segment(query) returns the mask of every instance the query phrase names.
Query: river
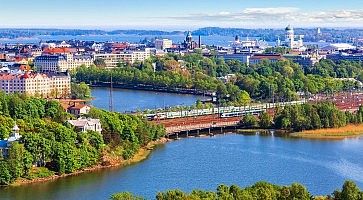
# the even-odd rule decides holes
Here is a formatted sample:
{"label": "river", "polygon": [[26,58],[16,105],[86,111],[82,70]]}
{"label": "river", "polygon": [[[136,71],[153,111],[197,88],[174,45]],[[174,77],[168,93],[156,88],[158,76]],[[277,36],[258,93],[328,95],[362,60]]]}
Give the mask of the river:
{"label": "river", "polygon": [[309,140],[282,138],[270,136],[247,136],[232,134],[228,134],[214,137],[184,139],[168,143],[160,146],[154,150],[147,160],[140,163],[122,168],[110,169],[87,173],[72,177],[60,179],[50,182],[0,189],[0,199],[53,199],[66,200],[81,199],[107,199],[111,194],[121,191],[129,191],[152,200],[157,192],[175,188],[179,188],[185,191],[190,191],[196,188],[213,190],[220,184],[237,184],[241,186],[246,186],[262,180],[278,184],[290,184],[294,182],[299,182],[307,186],[313,194],[329,194],[342,186],[344,180],[349,179],[356,181],[359,186],[363,189],[363,139],[349,139],[338,141]]}
{"label": "river", "polygon": [[[194,105],[198,99],[201,100],[208,98],[199,95],[179,94],[148,91],[123,89],[113,88],[113,103],[114,111],[121,112],[127,112],[141,110],[149,109],[162,108],[176,106],[187,106]],[[91,103],[93,106],[104,109],[109,109],[109,98],[110,96],[108,88],[92,88],[92,96],[94,99]]]}

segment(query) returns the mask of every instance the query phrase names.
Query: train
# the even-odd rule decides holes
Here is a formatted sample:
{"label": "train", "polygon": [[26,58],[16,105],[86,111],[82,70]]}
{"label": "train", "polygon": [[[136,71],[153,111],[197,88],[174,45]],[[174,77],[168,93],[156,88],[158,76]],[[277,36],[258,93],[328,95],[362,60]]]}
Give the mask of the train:
{"label": "train", "polygon": [[206,115],[219,114],[221,118],[237,117],[241,117],[247,114],[251,114],[256,115],[270,108],[279,107],[287,105],[292,105],[305,103],[306,101],[304,100],[300,101],[285,102],[277,103],[268,103],[251,106],[241,107],[230,106],[228,107],[218,107],[203,109],[184,110],[169,112],[163,112],[143,115],[150,121],[156,120],[160,120],[180,118],[187,117],[194,117]]}

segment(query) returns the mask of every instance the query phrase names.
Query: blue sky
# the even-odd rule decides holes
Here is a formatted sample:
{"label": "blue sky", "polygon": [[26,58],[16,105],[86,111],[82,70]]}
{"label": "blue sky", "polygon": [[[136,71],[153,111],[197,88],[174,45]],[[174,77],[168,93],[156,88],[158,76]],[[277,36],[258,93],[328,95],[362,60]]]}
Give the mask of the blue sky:
{"label": "blue sky", "polygon": [[170,29],[182,30],[208,26],[259,28],[281,28],[289,24],[298,27],[363,27],[363,7],[362,0],[243,0],[126,0],[33,0],[29,1],[23,0],[0,0],[0,27],[50,27],[73,28],[91,28],[114,29],[121,28]]}

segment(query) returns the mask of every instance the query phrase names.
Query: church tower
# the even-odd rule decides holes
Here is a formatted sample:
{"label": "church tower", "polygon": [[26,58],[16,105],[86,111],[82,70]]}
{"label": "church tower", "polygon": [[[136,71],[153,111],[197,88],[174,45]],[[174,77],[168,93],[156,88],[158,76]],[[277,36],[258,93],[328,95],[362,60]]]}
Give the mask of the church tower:
{"label": "church tower", "polygon": [[288,25],[285,30],[286,32],[285,37],[285,41],[291,49],[292,48],[294,47],[294,38],[295,40],[294,29],[289,25]]}

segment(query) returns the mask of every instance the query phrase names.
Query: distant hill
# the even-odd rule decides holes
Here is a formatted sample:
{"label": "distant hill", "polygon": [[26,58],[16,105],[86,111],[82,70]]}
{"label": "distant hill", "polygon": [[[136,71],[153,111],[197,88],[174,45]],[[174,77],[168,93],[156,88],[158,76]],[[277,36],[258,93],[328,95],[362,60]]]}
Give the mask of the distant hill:
{"label": "distant hill", "polygon": [[[53,36],[66,35],[72,36],[87,35],[114,35],[118,34],[131,35],[139,35],[144,36],[151,35],[156,36],[179,35],[185,35],[187,31],[172,31],[150,30],[114,30],[110,31],[100,30],[65,29],[16,29],[4,28],[0,30],[0,38],[5,38],[34,37],[41,35],[49,35]],[[209,27],[205,27],[193,31],[192,34],[196,36],[198,35],[205,36],[217,35],[222,36],[228,36],[233,37],[237,35],[241,37],[256,37],[268,41],[276,41],[278,37],[283,40],[285,33],[285,29],[255,29],[233,28]],[[315,41],[324,40],[328,42],[352,42],[352,38],[363,38],[363,29],[345,29],[323,28],[321,29],[322,35],[317,37],[317,28],[296,28],[294,32],[298,35],[304,35],[304,41]]]}

